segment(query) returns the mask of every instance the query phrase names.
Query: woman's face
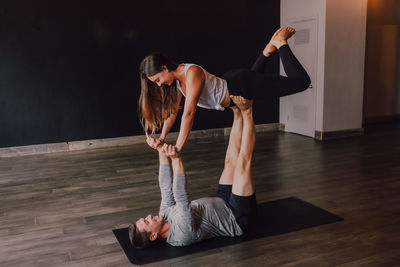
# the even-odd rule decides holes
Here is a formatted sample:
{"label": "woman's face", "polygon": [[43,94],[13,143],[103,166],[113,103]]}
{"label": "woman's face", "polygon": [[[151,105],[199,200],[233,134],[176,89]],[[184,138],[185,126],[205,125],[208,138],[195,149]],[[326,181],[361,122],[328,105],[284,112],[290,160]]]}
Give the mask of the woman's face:
{"label": "woman's face", "polygon": [[174,80],[173,74],[167,70],[166,66],[162,66],[162,71],[156,74],[151,76],[147,76],[148,79],[153,82],[157,84],[158,86],[165,85],[171,86]]}

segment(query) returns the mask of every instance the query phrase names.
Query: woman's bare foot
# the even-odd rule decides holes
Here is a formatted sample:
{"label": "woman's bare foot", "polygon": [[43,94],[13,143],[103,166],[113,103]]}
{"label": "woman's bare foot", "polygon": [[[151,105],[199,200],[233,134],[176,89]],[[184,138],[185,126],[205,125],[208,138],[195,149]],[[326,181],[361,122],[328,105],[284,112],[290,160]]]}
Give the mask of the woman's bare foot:
{"label": "woman's bare foot", "polygon": [[273,53],[276,49],[276,47],[271,43],[271,39],[272,41],[279,33],[282,29],[283,28],[281,28],[277,30],[271,38],[269,42],[266,46],[263,51],[264,56],[269,57],[271,53]]}
{"label": "woman's bare foot", "polygon": [[283,27],[285,28],[281,28],[278,34],[271,39],[270,43],[276,47],[276,49],[278,49],[283,45],[287,44],[287,40],[292,36],[295,34],[295,29],[290,27]]}
{"label": "woman's bare foot", "polygon": [[248,110],[252,107],[253,101],[254,100],[245,99],[244,97],[240,96],[233,96],[232,94],[231,98],[236,105],[242,112]]}

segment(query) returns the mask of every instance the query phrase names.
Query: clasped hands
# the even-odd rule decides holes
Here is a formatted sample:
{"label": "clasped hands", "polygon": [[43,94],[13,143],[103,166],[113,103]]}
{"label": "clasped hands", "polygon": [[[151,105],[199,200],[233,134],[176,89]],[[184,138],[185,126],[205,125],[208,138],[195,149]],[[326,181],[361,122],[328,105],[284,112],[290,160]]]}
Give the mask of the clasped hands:
{"label": "clasped hands", "polygon": [[179,153],[177,147],[173,145],[170,145],[166,143],[164,143],[164,141],[160,139],[157,139],[146,134],[146,141],[148,145],[152,148],[157,150],[158,152],[163,154],[171,158],[177,158],[179,157]]}

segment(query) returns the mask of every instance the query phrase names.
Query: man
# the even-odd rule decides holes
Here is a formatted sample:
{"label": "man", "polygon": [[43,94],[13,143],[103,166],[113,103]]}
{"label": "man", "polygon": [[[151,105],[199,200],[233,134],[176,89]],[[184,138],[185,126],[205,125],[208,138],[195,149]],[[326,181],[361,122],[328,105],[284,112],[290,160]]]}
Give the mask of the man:
{"label": "man", "polygon": [[[184,246],[210,238],[220,236],[239,236],[248,230],[251,222],[256,214],[256,201],[254,184],[251,174],[251,162],[255,144],[255,136],[254,123],[252,115],[252,101],[240,97],[232,96],[232,100],[237,105],[231,108],[235,114],[225,160],[225,165],[219,181],[217,197],[208,197],[195,200],[190,202],[186,190],[186,179],[182,161],[174,146],[165,144],[157,146],[160,161],[159,178],[159,184],[162,198],[158,217],[150,215],[140,219],[129,226],[129,235],[132,245],[137,248],[142,248],[150,246],[156,241],[164,240],[174,246]],[[149,136],[146,140],[151,147],[157,141]],[[172,178],[169,157],[171,159],[173,174]]]}

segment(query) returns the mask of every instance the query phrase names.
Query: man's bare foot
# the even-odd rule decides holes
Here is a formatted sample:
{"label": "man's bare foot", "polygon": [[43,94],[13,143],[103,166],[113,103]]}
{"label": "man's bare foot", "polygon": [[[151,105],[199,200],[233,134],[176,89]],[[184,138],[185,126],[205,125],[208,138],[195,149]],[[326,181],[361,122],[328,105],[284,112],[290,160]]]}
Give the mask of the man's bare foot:
{"label": "man's bare foot", "polygon": [[241,96],[233,96],[232,94],[231,98],[236,105],[242,112],[247,110],[251,110],[253,102],[253,100],[246,99]]}
{"label": "man's bare foot", "polygon": [[276,49],[276,47],[271,43],[271,39],[272,41],[279,33],[282,29],[283,28],[281,28],[277,30],[271,38],[269,42],[266,46],[263,51],[264,56],[269,57],[271,53],[273,53]]}
{"label": "man's bare foot", "polygon": [[283,27],[285,28],[281,28],[278,34],[271,39],[270,43],[276,47],[276,49],[278,49],[283,45],[287,44],[287,40],[292,36],[295,34],[295,29],[290,27]]}

